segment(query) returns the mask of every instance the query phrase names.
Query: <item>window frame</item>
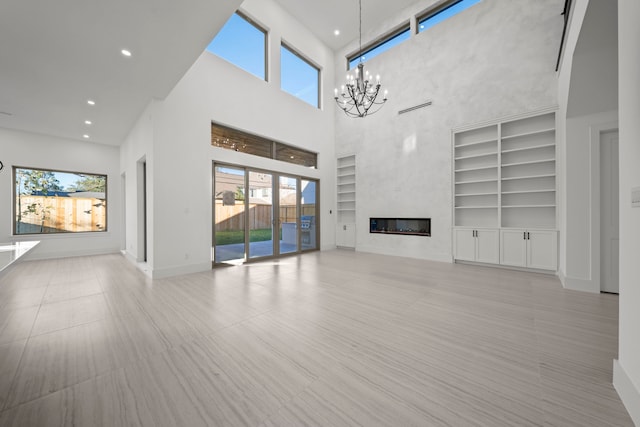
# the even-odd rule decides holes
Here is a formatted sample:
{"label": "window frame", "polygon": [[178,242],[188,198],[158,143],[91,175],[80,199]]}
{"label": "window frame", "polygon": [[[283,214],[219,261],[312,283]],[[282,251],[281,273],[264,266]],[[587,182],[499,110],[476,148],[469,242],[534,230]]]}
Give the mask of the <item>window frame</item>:
{"label": "window frame", "polygon": [[[365,56],[370,52],[380,47],[408,31],[409,39],[411,36],[411,20],[406,20],[389,31],[362,46],[362,49],[359,48],[346,56],[346,68],[348,71],[356,67],[351,67],[351,63],[360,59],[358,58]],[[385,52],[395,46],[392,46],[379,53],[380,54]],[[362,61],[365,62],[369,60],[367,59]]]}
{"label": "window frame", "polygon": [[[86,172],[82,172],[48,168],[36,167],[32,167],[12,165],[12,201],[11,205],[12,209],[12,234],[14,237],[21,236],[64,236],[84,234],[105,233],[109,233],[109,210],[108,183],[109,177],[107,173]],[[50,233],[42,232],[24,232],[18,233],[18,224],[17,207],[18,197],[20,196],[17,184],[17,170],[26,170],[46,172],[93,176],[100,177],[104,177],[104,227],[100,230],[78,231],[62,231]],[[58,190],[62,192],[67,190]]]}
{"label": "window frame", "polygon": [[[445,11],[459,3],[463,2],[465,0],[443,0],[433,5],[416,15],[416,20],[415,33],[419,34],[422,32],[427,30],[428,28],[421,31],[420,27],[421,23]],[[475,5],[474,3],[466,8],[455,14],[460,13]]]}
{"label": "window frame", "polygon": [[[269,69],[269,30],[262,24],[242,10],[238,9],[232,15],[237,15],[264,35],[263,51],[264,57],[263,69],[264,75],[263,81],[270,82]],[[218,35],[217,33],[216,36],[210,41],[205,50],[210,53],[241,69],[251,75],[259,78],[261,77],[255,74],[234,62],[231,61],[209,50],[208,47],[215,39]],[[230,16],[220,30],[222,30],[232,16]]]}
{"label": "window frame", "polygon": [[[321,82],[322,84],[321,74],[322,70],[320,66],[310,59],[304,55],[297,49],[283,39],[281,39],[280,46],[282,51],[283,48],[287,50],[292,54],[311,67],[317,71],[317,103],[314,107],[318,109],[322,109],[322,97]],[[294,96],[294,95],[287,91],[282,88],[282,56],[281,54],[280,65],[280,89]],[[305,102],[303,99],[295,96]],[[314,105],[309,103],[309,105]]]}
{"label": "window frame", "polygon": [[[297,165],[318,170],[318,153],[251,133],[212,121],[211,124],[211,146],[243,153]],[[253,143],[261,146],[259,152],[255,152],[254,147],[250,147],[245,151],[247,144],[251,145]],[[214,142],[214,128],[218,128],[218,133]],[[310,159],[311,165],[305,163],[305,159]],[[218,137],[222,139],[222,141],[218,140]],[[242,146],[238,145],[242,142]]]}

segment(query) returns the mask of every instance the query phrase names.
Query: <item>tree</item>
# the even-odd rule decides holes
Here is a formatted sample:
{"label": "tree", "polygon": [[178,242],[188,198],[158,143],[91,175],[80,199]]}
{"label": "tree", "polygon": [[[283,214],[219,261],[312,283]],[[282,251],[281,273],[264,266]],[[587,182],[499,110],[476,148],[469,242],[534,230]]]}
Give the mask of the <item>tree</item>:
{"label": "tree", "polygon": [[80,175],[81,179],[76,180],[75,184],[72,185],[68,188],[77,192],[95,192],[104,193],[106,189],[106,177],[97,175]]}
{"label": "tree", "polygon": [[48,193],[63,190],[54,172],[41,170],[23,169],[18,169],[17,172],[18,186],[20,194],[31,195],[39,192],[43,195],[48,195]]}
{"label": "tree", "polygon": [[[40,194],[46,196],[51,192],[62,191],[59,181],[56,177],[54,172],[41,170],[25,169],[16,169],[16,183],[19,195],[29,195]],[[29,215],[40,216],[41,221],[40,226],[40,232],[44,232],[44,223],[50,214],[51,207],[46,207],[40,203],[32,203],[27,205],[23,211],[22,197],[18,197],[18,229],[24,215]]]}

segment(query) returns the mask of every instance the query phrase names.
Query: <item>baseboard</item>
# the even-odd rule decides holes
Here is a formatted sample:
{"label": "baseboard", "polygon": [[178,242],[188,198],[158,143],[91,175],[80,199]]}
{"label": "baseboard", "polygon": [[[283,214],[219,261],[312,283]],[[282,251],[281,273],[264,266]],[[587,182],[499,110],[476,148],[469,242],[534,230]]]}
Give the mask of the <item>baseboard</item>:
{"label": "baseboard", "polygon": [[640,390],[635,386],[633,382],[617,359],[614,359],[613,364],[613,384],[625,407],[635,425],[640,427]]}
{"label": "baseboard", "polygon": [[600,293],[600,288],[599,283],[593,281],[593,280],[573,278],[574,277],[565,276],[564,274],[561,276],[559,276],[562,284],[564,288],[570,290],[574,290],[593,293]]}
{"label": "baseboard", "polygon": [[212,265],[211,260],[207,262],[187,265],[181,266],[171,267],[159,269],[150,269],[150,276],[154,279],[158,279],[176,276],[208,271],[212,269]]}
{"label": "baseboard", "polygon": [[90,256],[103,255],[115,254],[119,253],[119,249],[115,248],[111,249],[107,248],[102,248],[104,249],[88,250],[73,251],[55,252],[45,252],[35,251],[26,255],[24,260],[39,260],[56,259],[76,257]]}

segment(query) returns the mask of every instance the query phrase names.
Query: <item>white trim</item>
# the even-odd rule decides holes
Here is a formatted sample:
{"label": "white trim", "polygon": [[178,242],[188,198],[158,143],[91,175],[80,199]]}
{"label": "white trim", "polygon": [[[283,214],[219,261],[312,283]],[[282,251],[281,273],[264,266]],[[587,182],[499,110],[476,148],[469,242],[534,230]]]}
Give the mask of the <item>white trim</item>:
{"label": "white trim", "polygon": [[564,273],[560,278],[564,289],[573,290],[594,293],[600,293],[599,281],[596,281],[588,279],[583,279],[565,276]]}
{"label": "white trim", "polygon": [[638,426],[640,426],[640,390],[633,382],[620,363],[618,359],[613,359],[613,385],[621,399],[633,422]]}
{"label": "white trim", "polygon": [[201,272],[210,271],[212,268],[212,261],[199,263],[187,265],[183,266],[171,267],[159,269],[152,269],[148,272],[144,270],[143,271],[147,274],[153,279],[158,279]]}
{"label": "white trim", "polygon": [[[502,122],[512,121],[531,117],[556,112],[558,112],[558,106],[551,106],[547,107],[512,115],[500,117],[485,121],[470,123],[452,127],[452,133],[456,133],[477,128],[500,124]],[[557,130],[557,123],[556,125],[556,132]],[[500,138],[501,134],[497,137]]]}
{"label": "white trim", "polygon": [[[617,120],[608,122],[594,124],[589,127],[590,170],[590,207],[591,211],[590,220],[590,250],[591,256],[589,274],[591,284],[589,288],[601,290],[600,276],[601,270],[601,259],[600,254],[601,246],[600,203],[601,205],[600,176],[601,138],[602,134],[607,132],[618,131],[619,126]],[[591,293],[596,291],[589,290]]]}
{"label": "white trim", "polygon": [[112,248],[107,248],[91,250],[91,249],[68,251],[43,252],[40,250],[27,254],[24,259],[29,261],[40,260],[55,259],[64,258],[79,257],[101,255],[116,254],[120,252],[119,248],[116,247]]}

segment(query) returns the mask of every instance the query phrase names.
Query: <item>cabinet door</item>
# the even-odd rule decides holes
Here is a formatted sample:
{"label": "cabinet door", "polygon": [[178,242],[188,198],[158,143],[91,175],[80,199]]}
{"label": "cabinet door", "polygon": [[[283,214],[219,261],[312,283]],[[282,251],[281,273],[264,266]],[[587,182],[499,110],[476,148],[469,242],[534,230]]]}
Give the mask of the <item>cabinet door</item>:
{"label": "cabinet door", "polygon": [[528,231],[527,250],[527,267],[539,269],[553,270],[554,272],[557,268],[557,232],[555,231],[535,230],[537,231]]}
{"label": "cabinet door", "polygon": [[458,260],[474,261],[476,260],[475,251],[476,238],[474,236],[474,230],[470,229],[454,229],[454,258]]}
{"label": "cabinet door", "polygon": [[500,264],[514,266],[525,267],[527,262],[527,252],[526,254],[527,244],[525,230],[512,230],[500,230]]}
{"label": "cabinet door", "polygon": [[490,229],[478,229],[476,232],[476,261],[481,262],[499,264],[499,231]]}
{"label": "cabinet door", "polygon": [[355,248],[355,224],[347,223],[339,223],[337,227],[336,234],[336,246],[341,247],[351,248]]}

